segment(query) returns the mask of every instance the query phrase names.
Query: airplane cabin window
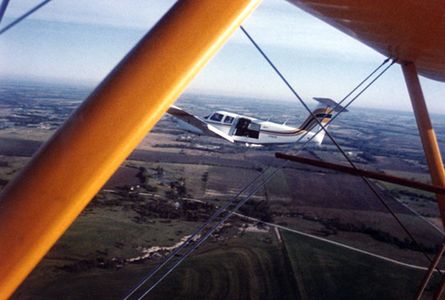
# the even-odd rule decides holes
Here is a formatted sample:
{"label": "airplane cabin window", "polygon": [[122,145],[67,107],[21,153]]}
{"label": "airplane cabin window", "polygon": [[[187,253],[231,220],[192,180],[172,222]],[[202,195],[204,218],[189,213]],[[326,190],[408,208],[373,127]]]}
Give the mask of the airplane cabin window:
{"label": "airplane cabin window", "polygon": [[231,124],[233,122],[234,118],[230,116],[226,116],[223,122],[227,124]]}
{"label": "airplane cabin window", "polygon": [[261,128],[260,124],[254,123],[253,122],[249,124],[248,129],[254,131],[260,131],[260,126]]}
{"label": "airplane cabin window", "polygon": [[258,139],[260,133],[261,125],[256,123],[252,123],[252,121],[248,119],[242,118],[241,117],[236,125],[236,129],[235,134],[237,136],[246,136],[246,137]]}
{"label": "airplane cabin window", "polygon": [[214,113],[210,118],[210,120],[219,122],[223,119],[224,115],[218,113]]}
{"label": "airplane cabin window", "polygon": [[261,126],[260,124],[254,123],[253,122],[249,124],[248,129],[248,133],[247,135],[248,137],[257,139],[259,138],[259,134]]}

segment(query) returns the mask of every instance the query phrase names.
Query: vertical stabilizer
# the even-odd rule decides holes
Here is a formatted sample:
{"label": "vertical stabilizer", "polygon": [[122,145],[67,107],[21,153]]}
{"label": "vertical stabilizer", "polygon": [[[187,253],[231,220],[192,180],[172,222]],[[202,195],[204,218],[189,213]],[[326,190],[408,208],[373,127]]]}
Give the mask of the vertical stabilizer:
{"label": "vertical stabilizer", "polygon": [[[326,125],[332,117],[333,112],[347,112],[347,109],[337,104],[334,100],[327,98],[318,98],[314,97],[313,99],[320,103],[317,106],[303,123],[299,127],[299,129],[315,133],[319,132],[312,140],[319,145],[323,142],[325,134],[324,130],[320,131],[319,121],[326,129],[328,125]],[[318,119],[318,123],[316,119]]]}

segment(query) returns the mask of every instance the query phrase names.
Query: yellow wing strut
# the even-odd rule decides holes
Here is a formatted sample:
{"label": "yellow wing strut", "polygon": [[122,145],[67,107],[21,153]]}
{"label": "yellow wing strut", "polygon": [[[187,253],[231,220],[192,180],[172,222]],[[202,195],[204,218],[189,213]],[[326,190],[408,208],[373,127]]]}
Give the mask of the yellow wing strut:
{"label": "yellow wing strut", "polygon": [[69,119],[39,151],[25,168],[6,188],[0,197],[0,299],[8,298],[78,215],[108,179],[184,90],[190,81],[226,41],[230,35],[253,10],[261,0],[181,0],[170,10],[105,79]]}
{"label": "yellow wing strut", "polygon": [[[433,185],[445,187],[445,172],[442,158],[435,133],[429,116],[422,90],[417,73],[416,67],[413,62],[401,62],[403,72],[412,104],[414,113],[418,127],[419,133],[423,146]],[[445,224],[445,196],[437,193],[437,197],[440,214],[442,218],[442,223]]]}

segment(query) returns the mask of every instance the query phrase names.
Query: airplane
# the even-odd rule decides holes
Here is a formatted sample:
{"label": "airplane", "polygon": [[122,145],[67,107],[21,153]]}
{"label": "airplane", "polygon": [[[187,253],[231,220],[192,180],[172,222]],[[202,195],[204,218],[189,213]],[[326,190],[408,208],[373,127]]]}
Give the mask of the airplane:
{"label": "airplane", "polygon": [[216,111],[209,115],[203,118],[193,115],[176,106],[171,106],[167,112],[175,118],[179,127],[187,131],[200,135],[207,135],[222,138],[233,143],[243,143],[247,146],[258,146],[276,144],[287,144],[307,141],[312,139],[316,144],[321,145],[325,132],[320,130],[320,126],[313,116],[316,116],[322,125],[326,128],[329,121],[332,117],[332,112],[346,112],[347,110],[331,99],[327,98],[314,97],[313,99],[318,102],[317,106],[299,127],[292,127],[285,124],[287,123],[280,124],[231,112],[223,111]]}

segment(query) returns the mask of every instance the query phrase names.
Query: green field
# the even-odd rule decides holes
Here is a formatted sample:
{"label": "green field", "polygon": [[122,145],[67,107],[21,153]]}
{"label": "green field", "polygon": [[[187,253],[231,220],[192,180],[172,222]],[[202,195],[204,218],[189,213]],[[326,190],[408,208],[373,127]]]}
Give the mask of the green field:
{"label": "green field", "polygon": [[133,217],[137,215],[132,211],[125,211],[120,209],[96,208],[93,213],[89,213],[78,218],[68,231],[64,234],[47,256],[53,258],[85,259],[96,256],[115,257],[123,257],[127,258],[137,256],[141,254],[141,247],[148,247],[157,245],[170,246],[177,242],[179,238],[188,234],[199,225],[199,223],[174,220],[170,220],[169,223],[161,223],[166,220],[158,219],[153,219],[150,224],[134,222]]}
{"label": "green field", "polygon": [[[308,237],[282,231],[284,249],[275,239],[271,232],[237,234],[223,241],[210,240],[163,281],[150,295],[147,299],[331,299],[412,299],[424,272],[402,266]],[[13,299],[119,299],[145,275],[158,261],[149,260],[136,264],[127,264],[120,269],[95,267],[73,270],[61,270],[60,265],[98,255],[91,250],[100,249],[101,255],[119,254],[130,256],[136,252],[138,243],[150,244],[151,239],[157,239],[157,244],[172,244],[169,238],[179,226],[192,228],[194,224],[168,223],[157,223],[150,225],[132,223],[124,211],[106,211],[100,215],[90,214],[80,218],[14,295]],[[127,246],[112,250],[116,240],[120,240]],[[94,225],[95,230],[88,231],[86,227]],[[112,232],[105,234],[105,228]]]}
{"label": "green field", "polygon": [[413,299],[424,272],[395,264],[384,260],[311,238],[287,232],[283,232],[282,234],[297,281],[301,299],[409,299]]}
{"label": "green field", "polygon": [[[191,257],[154,290],[148,299],[296,299],[295,290],[292,279],[284,272],[287,268],[279,247],[274,243],[265,242],[263,238],[272,236],[267,233],[249,233],[241,237],[236,238],[222,245],[210,242],[206,247]],[[141,264],[128,265],[119,270],[111,270],[93,269],[81,272],[65,272],[52,270],[51,261],[47,259],[46,263],[41,265],[17,292],[14,299],[121,299],[124,294],[141,279],[153,265],[145,263]]]}

